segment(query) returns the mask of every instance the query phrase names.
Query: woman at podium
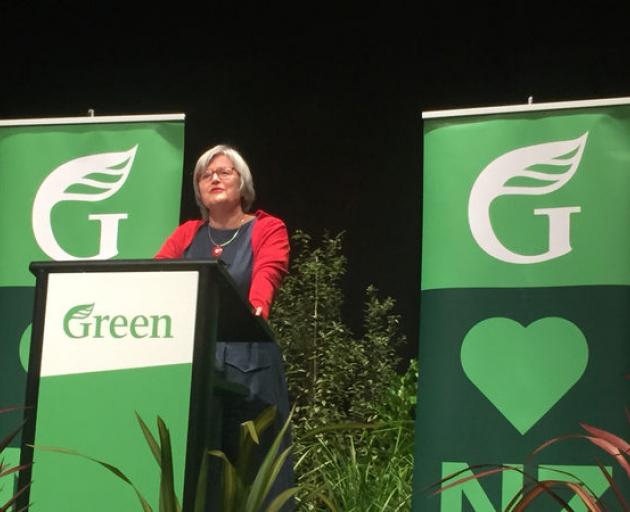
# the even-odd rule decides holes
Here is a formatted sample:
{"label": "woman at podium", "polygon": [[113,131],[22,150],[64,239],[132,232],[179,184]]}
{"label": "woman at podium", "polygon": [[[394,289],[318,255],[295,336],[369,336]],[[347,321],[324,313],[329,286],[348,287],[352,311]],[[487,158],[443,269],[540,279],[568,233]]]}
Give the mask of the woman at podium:
{"label": "woman at podium", "polygon": [[[241,294],[249,300],[254,314],[268,318],[274,295],[288,269],[289,243],[285,224],[279,219],[259,210],[252,213],[251,208],[255,198],[254,184],[249,167],[241,155],[231,146],[218,145],[202,154],[196,164],[193,176],[194,193],[201,212],[201,219],[186,222],[177,228],[157,254],[157,258],[218,259],[225,263]],[[217,370],[224,372],[226,379],[246,386],[249,391],[247,399],[228,404],[224,407],[223,450],[234,463],[237,454],[241,422],[256,418],[268,405],[276,405],[278,412],[274,427],[266,432],[267,443],[261,438],[261,456],[288,416],[289,404],[281,354],[276,343],[222,343],[217,343],[216,356]],[[279,476],[270,495],[271,499],[281,491],[293,485],[293,470],[289,461]]]}

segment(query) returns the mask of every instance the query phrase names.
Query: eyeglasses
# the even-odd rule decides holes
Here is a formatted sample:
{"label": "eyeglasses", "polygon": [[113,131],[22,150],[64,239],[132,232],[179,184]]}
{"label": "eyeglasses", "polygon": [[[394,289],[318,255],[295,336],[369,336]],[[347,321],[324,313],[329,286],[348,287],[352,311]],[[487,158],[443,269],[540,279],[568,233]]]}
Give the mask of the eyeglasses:
{"label": "eyeglasses", "polygon": [[200,175],[199,181],[211,181],[216,173],[219,180],[223,180],[232,178],[237,172],[235,168],[218,168],[214,170],[208,169]]}

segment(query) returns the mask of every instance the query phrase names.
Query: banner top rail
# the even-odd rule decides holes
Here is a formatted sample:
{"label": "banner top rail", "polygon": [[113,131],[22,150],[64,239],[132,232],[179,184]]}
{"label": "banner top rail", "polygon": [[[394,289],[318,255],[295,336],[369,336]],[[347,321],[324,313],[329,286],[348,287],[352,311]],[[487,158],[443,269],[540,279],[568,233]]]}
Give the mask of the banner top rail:
{"label": "banner top rail", "polygon": [[129,115],[117,116],[87,116],[77,117],[55,118],[21,119],[0,120],[0,127],[5,126],[22,126],[45,125],[80,124],[95,124],[106,123],[139,122],[180,121],[185,120],[185,113],[178,113],[176,114]]}
{"label": "banner top rail", "polygon": [[622,97],[620,98],[598,99],[559,102],[537,103],[489,107],[472,108],[430,111],[422,112],[422,119],[429,119],[484,115],[512,113],[530,112],[550,110],[557,110],[579,108],[599,107],[621,105],[626,105],[630,104],[630,97]]}

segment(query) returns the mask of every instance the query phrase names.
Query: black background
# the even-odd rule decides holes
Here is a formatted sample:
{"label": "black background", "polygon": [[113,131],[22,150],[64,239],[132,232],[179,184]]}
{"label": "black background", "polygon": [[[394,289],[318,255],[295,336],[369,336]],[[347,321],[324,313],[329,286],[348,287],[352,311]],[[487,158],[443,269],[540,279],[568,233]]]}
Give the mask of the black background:
{"label": "black background", "polygon": [[[630,96],[630,44],[626,8],[576,3],[572,5],[524,3],[470,4],[387,3],[330,5],[323,3],[251,4],[219,2],[119,3],[0,1],[1,74],[0,79],[0,119],[85,115],[90,107],[99,115],[112,115],[185,112],[186,116],[185,179],[188,183],[194,160],[205,149],[221,141],[236,144],[253,169],[259,199],[255,205],[283,218],[291,230],[301,228],[317,237],[327,228],[332,234],[345,229],[349,270],[344,285],[348,293],[347,312],[355,329],[359,326],[363,291],[370,282],[396,299],[410,341],[403,354],[416,354],[419,315],[421,178],[421,112],[428,110],[525,103],[531,94],[536,102]],[[182,219],[194,217],[197,213],[189,186],[182,193]]]}

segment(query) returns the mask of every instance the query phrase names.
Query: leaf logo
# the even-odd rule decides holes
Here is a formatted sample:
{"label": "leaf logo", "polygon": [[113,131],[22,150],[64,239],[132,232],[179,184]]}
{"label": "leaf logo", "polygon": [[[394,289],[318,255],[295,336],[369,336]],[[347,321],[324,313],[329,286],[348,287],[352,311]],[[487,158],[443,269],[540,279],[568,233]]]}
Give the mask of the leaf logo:
{"label": "leaf logo", "polygon": [[88,304],[78,305],[69,309],[67,313],[66,312],[66,317],[70,319],[84,319],[88,317],[92,314],[94,307],[95,303],[91,303],[93,304]]}
{"label": "leaf logo", "polygon": [[[74,201],[97,202],[105,200],[117,193],[125,184],[134,161],[138,144],[127,151],[96,154],[81,157],[64,163],[52,171],[44,180],[38,190],[33,203],[32,226],[36,241],[42,250],[50,257],[57,260],[73,260],[78,258],[66,252],[55,239],[51,223],[51,213],[54,206],[62,201]],[[89,259],[105,259],[113,257],[118,253],[117,246],[118,222],[127,218],[127,213],[91,215],[88,220],[97,220],[101,223],[100,244],[100,252]]]}
{"label": "leaf logo", "polygon": [[520,148],[501,155],[482,170],[472,187],[469,198],[468,211],[469,225],[473,236],[478,245],[491,256],[502,261],[518,264],[531,264],[550,260],[565,255],[572,250],[570,242],[570,215],[581,211],[580,206],[533,209],[534,215],[544,215],[549,217],[549,243],[547,252],[535,255],[524,255],[513,252],[504,246],[494,232],[490,218],[490,205],[496,198],[508,195],[528,195],[535,196],[549,194],[563,187],[575,174],[581,161],[588,136],[588,131],[576,139],[551,142]]}

